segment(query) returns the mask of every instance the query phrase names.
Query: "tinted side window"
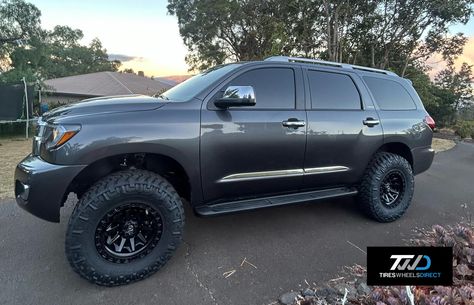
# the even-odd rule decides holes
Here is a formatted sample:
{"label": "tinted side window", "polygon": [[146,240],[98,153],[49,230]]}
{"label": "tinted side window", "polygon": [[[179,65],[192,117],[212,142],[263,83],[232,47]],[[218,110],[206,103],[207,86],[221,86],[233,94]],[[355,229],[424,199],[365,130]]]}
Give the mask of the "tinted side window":
{"label": "tinted side window", "polygon": [[363,77],[374,97],[381,110],[409,110],[416,109],[416,106],[413,100],[407,91],[402,85],[397,82],[385,79],[364,76],[366,77]]}
{"label": "tinted side window", "polygon": [[290,109],[295,109],[295,81],[293,69],[287,68],[262,68],[260,69],[252,70],[244,73],[230,82],[227,86],[251,86],[254,88],[256,101],[256,105],[248,108],[257,108]]}
{"label": "tinted side window", "polygon": [[352,79],[347,75],[335,73],[318,71],[313,71],[309,70],[308,74],[310,86],[311,99],[312,109],[361,109],[361,101],[359,93]]}

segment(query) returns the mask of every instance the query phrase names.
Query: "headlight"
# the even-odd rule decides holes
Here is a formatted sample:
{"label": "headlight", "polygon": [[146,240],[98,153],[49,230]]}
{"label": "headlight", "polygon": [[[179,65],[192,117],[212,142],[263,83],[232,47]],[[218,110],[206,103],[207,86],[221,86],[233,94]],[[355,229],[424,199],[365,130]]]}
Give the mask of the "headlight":
{"label": "headlight", "polygon": [[45,133],[44,135],[46,147],[48,149],[54,149],[59,147],[68,141],[76,134],[80,131],[81,125],[49,125],[49,123],[46,127]]}

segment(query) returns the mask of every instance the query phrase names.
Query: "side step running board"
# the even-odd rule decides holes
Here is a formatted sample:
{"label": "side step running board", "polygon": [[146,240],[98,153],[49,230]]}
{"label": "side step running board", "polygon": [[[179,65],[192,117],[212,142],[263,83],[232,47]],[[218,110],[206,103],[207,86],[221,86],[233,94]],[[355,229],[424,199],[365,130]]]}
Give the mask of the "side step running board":
{"label": "side step running board", "polygon": [[275,196],[259,198],[242,200],[220,203],[217,204],[200,206],[195,209],[196,213],[203,216],[219,215],[224,214],[270,207],[286,205],[300,203],[310,201],[356,195],[358,191],[354,188],[350,188],[343,187],[337,188],[323,190],[313,191],[291,194]]}

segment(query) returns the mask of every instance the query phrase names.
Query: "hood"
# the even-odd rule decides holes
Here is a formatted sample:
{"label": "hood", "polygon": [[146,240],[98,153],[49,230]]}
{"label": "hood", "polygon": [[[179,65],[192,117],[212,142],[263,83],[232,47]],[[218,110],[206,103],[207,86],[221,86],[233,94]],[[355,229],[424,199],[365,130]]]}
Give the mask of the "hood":
{"label": "hood", "polygon": [[165,100],[142,95],[129,95],[125,96],[117,96],[88,99],[75,103],[57,108],[45,113],[42,120],[47,121],[53,119],[59,119],[62,117],[82,116],[87,115],[122,112],[137,111],[144,111],[157,109],[163,106],[168,102]]}

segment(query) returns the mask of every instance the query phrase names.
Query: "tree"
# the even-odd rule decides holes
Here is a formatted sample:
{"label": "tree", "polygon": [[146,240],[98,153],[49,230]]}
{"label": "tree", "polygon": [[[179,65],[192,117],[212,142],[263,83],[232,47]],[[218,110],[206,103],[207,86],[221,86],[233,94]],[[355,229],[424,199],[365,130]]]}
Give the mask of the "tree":
{"label": "tree", "polygon": [[109,61],[108,56],[99,39],[96,38],[87,46],[80,45],[80,41],[83,37],[82,31],[77,29],[73,29],[67,26],[56,26],[53,30],[47,34],[46,43],[49,60],[41,67],[44,78],[54,78],[80,74],[90,73],[102,71],[117,71],[120,64],[120,61]]}
{"label": "tree", "polygon": [[201,69],[228,61],[259,59],[271,55],[302,55],[393,70],[404,76],[409,66],[418,64],[437,51],[448,57],[461,53],[465,38],[461,33],[452,37],[448,35],[448,30],[451,25],[457,23],[466,23],[472,13],[474,0],[454,0],[450,1],[430,0],[366,0],[362,1],[340,0],[261,0],[257,1],[215,0],[169,0],[168,10],[170,14],[177,16],[181,35],[190,52],[186,58],[192,69]]}
{"label": "tree", "polygon": [[[449,26],[456,23],[466,23],[472,13],[471,0],[459,0],[442,2],[438,0],[428,0],[424,1],[414,0],[387,0],[385,1],[374,1],[374,8],[354,29],[358,37],[358,43],[353,50],[349,50],[349,54],[359,51],[362,64],[378,67],[384,69],[391,69],[404,76],[406,70],[409,65],[420,59],[426,59],[435,52],[442,52],[447,54],[461,52],[465,41],[461,33],[451,38],[447,36]],[[444,48],[444,44],[455,46],[460,44],[461,48]],[[354,32],[350,32],[349,41]]]}
{"label": "tree", "polygon": [[120,61],[109,61],[107,53],[98,39],[94,39],[88,46],[81,45],[80,41],[83,37],[82,31],[65,26],[57,26],[51,31],[40,30],[35,36],[29,38],[26,44],[14,47],[8,56],[10,62],[8,71],[0,75],[0,82],[18,81],[21,77],[25,76],[29,82],[47,79],[103,71],[117,71],[120,65]]}
{"label": "tree", "polygon": [[26,40],[35,35],[40,30],[40,18],[41,14],[38,8],[33,5],[22,0],[2,0],[0,3],[0,47],[10,44],[15,44],[22,40]]}
{"label": "tree", "polygon": [[78,29],[73,29],[67,26],[56,26],[51,32],[40,28],[40,10],[32,4],[28,3],[23,0],[0,0],[0,82],[18,82],[23,76],[30,82],[40,81],[48,78],[52,78],[103,71],[117,71],[120,65],[120,61],[109,61],[106,49],[102,45],[99,39],[95,39],[87,46],[80,43],[83,37],[82,31]]}
{"label": "tree", "polygon": [[473,95],[472,80],[473,82],[472,66],[467,64],[468,63],[463,63],[459,71],[456,71],[455,67],[453,62],[450,62],[447,68],[438,73],[435,79],[435,82],[437,86],[452,93],[454,100],[453,106],[455,110],[457,110],[470,104],[473,102]]}
{"label": "tree", "polygon": [[0,72],[7,70],[9,65],[9,53],[12,49],[26,40],[36,35],[40,29],[40,11],[33,5],[21,0],[1,0],[0,3]]}
{"label": "tree", "polygon": [[176,0],[170,0],[168,7],[170,13],[177,16],[181,34],[189,50],[186,60],[192,68],[201,70],[228,60],[242,61],[260,59],[269,55],[281,53],[290,40],[286,32],[286,21],[294,10],[291,6],[291,2],[280,0],[257,1],[247,0],[240,1],[236,0],[200,0],[196,1]]}
{"label": "tree", "polygon": [[126,68],[121,71],[119,72],[124,73],[135,74],[135,71],[131,68]]}
{"label": "tree", "polygon": [[431,87],[431,91],[434,98],[431,102],[425,105],[426,109],[435,120],[438,127],[452,126],[456,121],[456,109],[455,111],[456,96],[450,91],[446,89],[437,86],[433,84]]}

